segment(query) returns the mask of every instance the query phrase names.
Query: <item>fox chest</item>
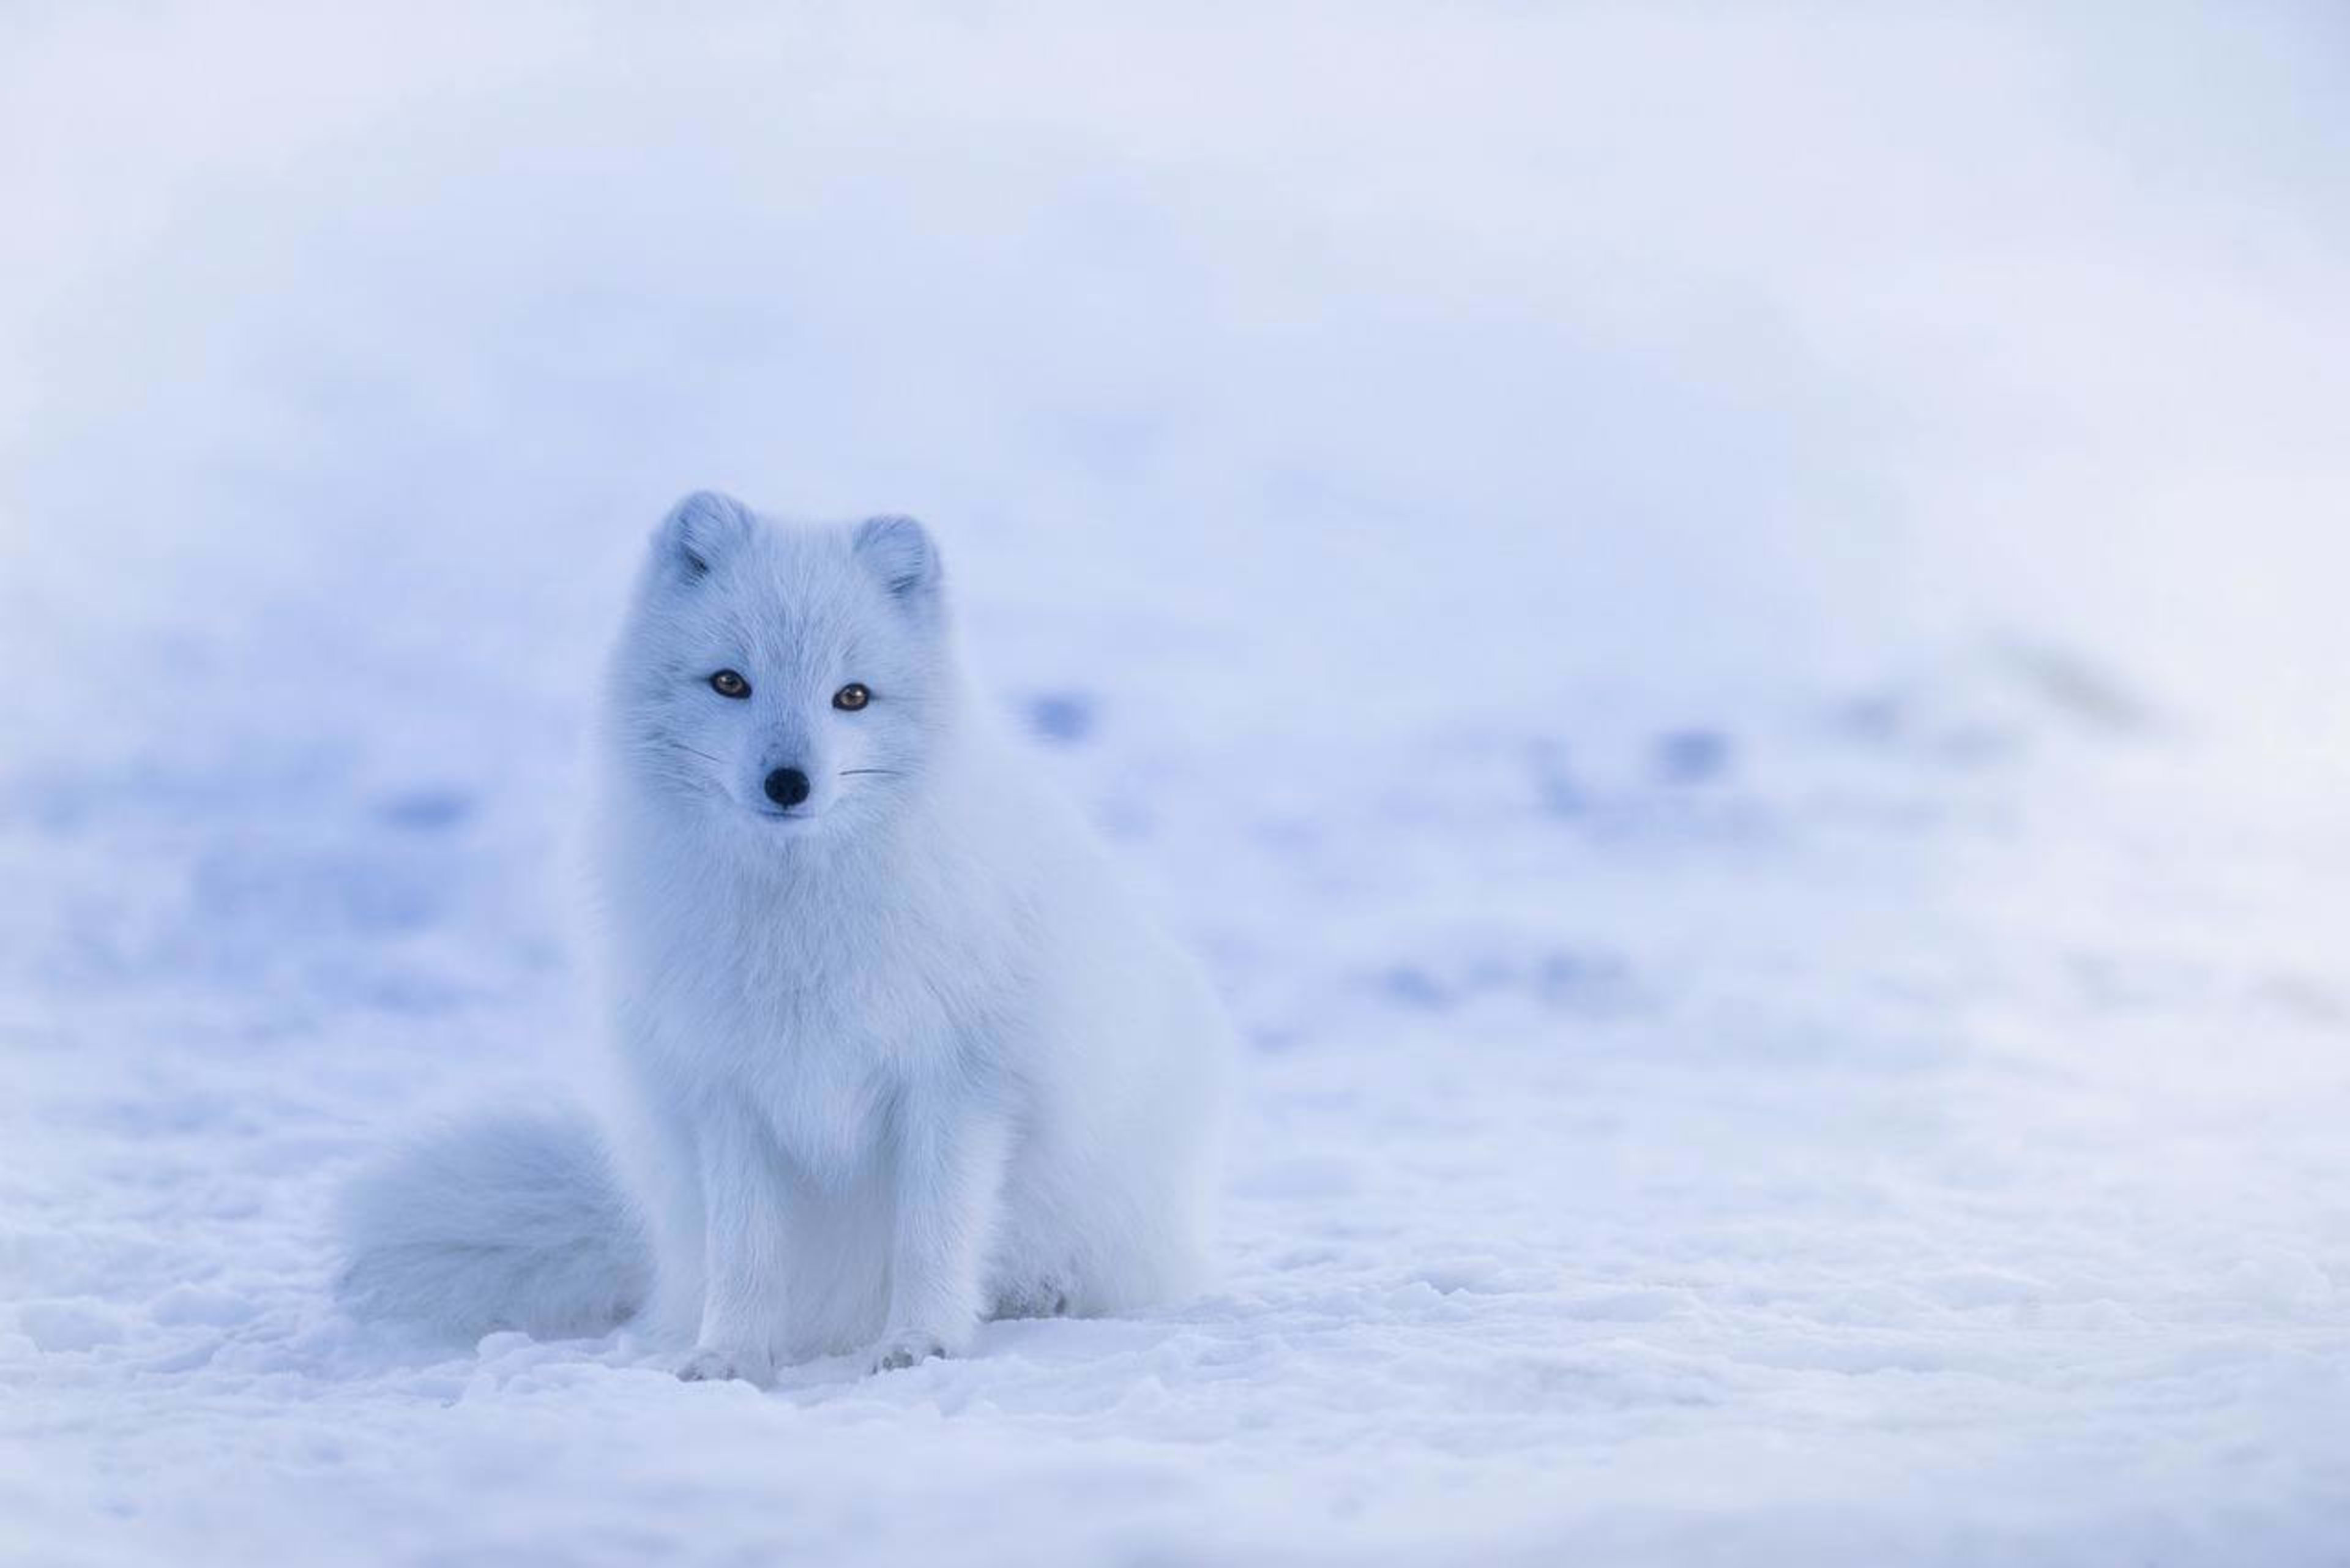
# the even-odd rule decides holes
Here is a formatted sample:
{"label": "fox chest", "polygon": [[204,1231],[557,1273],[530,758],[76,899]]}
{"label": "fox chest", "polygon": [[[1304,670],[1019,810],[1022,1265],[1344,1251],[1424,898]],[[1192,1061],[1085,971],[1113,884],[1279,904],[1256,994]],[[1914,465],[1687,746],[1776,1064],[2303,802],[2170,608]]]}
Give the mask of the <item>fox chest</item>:
{"label": "fox chest", "polygon": [[730,965],[692,977],[671,971],[678,1004],[661,1010],[677,1071],[697,1094],[747,1100],[773,1130],[783,1153],[806,1174],[826,1182],[865,1168],[889,1142],[893,1110],[910,1086],[957,1073],[972,1046],[975,1022],[988,1010],[969,982],[980,972],[969,965],[942,972],[907,955],[889,955],[896,961],[858,961],[801,948],[776,953],[753,950]]}
{"label": "fox chest", "polygon": [[928,891],[874,877],[888,898],[864,902],[792,896],[795,890],[730,889],[676,900],[664,918],[626,924],[616,957],[635,980],[622,1006],[638,1016],[631,1033],[684,1099],[748,1100],[775,1132],[785,1156],[816,1176],[858,1166],[888,1141],[896,1107],[905,1099],[990,1075],[1009,1034],[1000,1021],[1018,1014],[1017,918],[972,888]]}
{"label": "fox chest", "polygon": [[929,1075],[932,1064],[950,1057],[954,1048],[945,1010],[917,999],[889,998],[881,1005],[843,1005],[854,998],[788,997],[752,1010],[735,1046],[735,1080],[770,1123],[785,1154],[806,1173],[821,1179],[851,1173],[868,1165],[889,1142],[893,1109],[910,1082]]}

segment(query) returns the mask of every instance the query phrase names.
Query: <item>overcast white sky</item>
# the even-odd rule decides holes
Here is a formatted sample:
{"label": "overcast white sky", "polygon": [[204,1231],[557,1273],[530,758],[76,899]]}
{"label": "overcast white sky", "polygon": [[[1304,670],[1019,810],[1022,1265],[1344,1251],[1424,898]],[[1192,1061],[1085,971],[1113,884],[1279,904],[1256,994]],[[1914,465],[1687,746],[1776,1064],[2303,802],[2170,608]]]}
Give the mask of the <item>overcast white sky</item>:
{"label": "overcast white sky", "polygon": [[[1330,722],[1355,722],[1357,703],[1458,701],[1462,670],[1555,660],[1560,685],[1669,703],[1856,678],[1994,633],[2075,648],[2195,721],[2303,739],[2348,730],[2337,597],[2350,550],[2350,16],[2333,6],[1708,6],[996,9],[500,7],[265,5],[12,8],[0,47],[0,509],[20,659],[82,650],[158,597],[199,625],[224,591],[244,623],[338,587],[377,607],[363,635],[401,638],[518,593],[588,594],[673,493],[715,483],[775,508],[920,510],[958,540],[981,617],[1094,613],[1147,640],[1164,583],[1231,581],[1231,602],[1170,607],[1222,629],[1272,689],[1324,691]],[[991,531],[1011,518],[1054,551],[989,552]]]}

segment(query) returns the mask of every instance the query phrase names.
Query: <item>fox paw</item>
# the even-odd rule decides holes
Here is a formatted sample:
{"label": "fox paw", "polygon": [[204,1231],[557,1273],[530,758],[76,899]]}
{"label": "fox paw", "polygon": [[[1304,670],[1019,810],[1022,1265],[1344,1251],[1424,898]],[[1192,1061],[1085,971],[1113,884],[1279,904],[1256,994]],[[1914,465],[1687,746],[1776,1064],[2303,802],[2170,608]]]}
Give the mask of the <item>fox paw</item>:
{"label": "fox paw", "polygon": [[1004,1288],[993,1304],[989,1316],[999,1319],[1047,1318],[1066,1315],[1070,1307],[1068,1293],[1058,1285],[1045,1279],[1023,1285]]}
{"label": "fox paw", "polygon": [[740,1352],[732,1353],[712,1348],[695,1350],[678,1369],[676,1375],[681,1382],[742,1380],[763,1387],[772,1380],[772,1368],[766,1358]]}
{"label": "fox paw", "polygon": [[944,1345],[933,1336],[919,1333],[905,1333],[887,1335],[876,1350],[871,1367],[874,1373],[910,1368],[928,1359],[946,1356],[948,1353]]}

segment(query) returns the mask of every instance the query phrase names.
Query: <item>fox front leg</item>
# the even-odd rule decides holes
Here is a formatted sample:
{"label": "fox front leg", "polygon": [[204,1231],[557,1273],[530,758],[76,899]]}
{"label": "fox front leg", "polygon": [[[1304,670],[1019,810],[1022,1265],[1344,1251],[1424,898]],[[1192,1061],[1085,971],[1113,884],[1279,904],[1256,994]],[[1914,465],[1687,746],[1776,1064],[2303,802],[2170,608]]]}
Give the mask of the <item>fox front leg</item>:
{"label": "fox front leg", "polygon": [[774,1380],[773,1342],[783,1315],[785,1259],[785,1177],[770,1136],[745,1107],[728,1107],[710,1114],[697,1129],[705,1223],[702,1312],[694,1350],[677,1373],[686,1382],[741,1378],[763,1386]]}
{"label": "fox front leg", "polygon": [[984,1309],[982,1272],[997,1220],[1010,1139],[1009,1122],[994,1106],[970,1103],[970,1088],[960,1085],[962,1104],[951,1094],[910,1094],[903,1103],[897,1128],[894,1217],[890,1250],[888,1326],[872,1357],[875,1372],[913,1366],[932,1356],[959,1355],[968,1348]]}

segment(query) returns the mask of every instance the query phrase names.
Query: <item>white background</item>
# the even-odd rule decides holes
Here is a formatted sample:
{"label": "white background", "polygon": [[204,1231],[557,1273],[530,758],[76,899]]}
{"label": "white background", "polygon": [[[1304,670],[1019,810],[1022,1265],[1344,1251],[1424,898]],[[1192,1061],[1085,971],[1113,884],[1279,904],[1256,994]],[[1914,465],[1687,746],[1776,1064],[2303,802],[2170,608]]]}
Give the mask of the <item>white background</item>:
{"label": "white background", "polygon": [[[31,5],[0,15],[0,1553],[34,1563],[815,1561],[2336,1562],[2350,1546],[2350,982],[2342,961],[2350,490],[2350,24],[2330,5],[873,8]],[[1219,1289],[1139,1322],[1000,1325],[971,1360],[869,1380],[819,1364],[775,1394],[677,1385],[628,1343],[404,1345],[333,1311],[327,1220],[338,1181],[421,1116],[558,1095],[592,1040],[566,843],[601,654],[635,551],[674,495],[705,484],[807,515],[914,511],[944,538],[974,658],[1221,980],[1251,1045]]]}

